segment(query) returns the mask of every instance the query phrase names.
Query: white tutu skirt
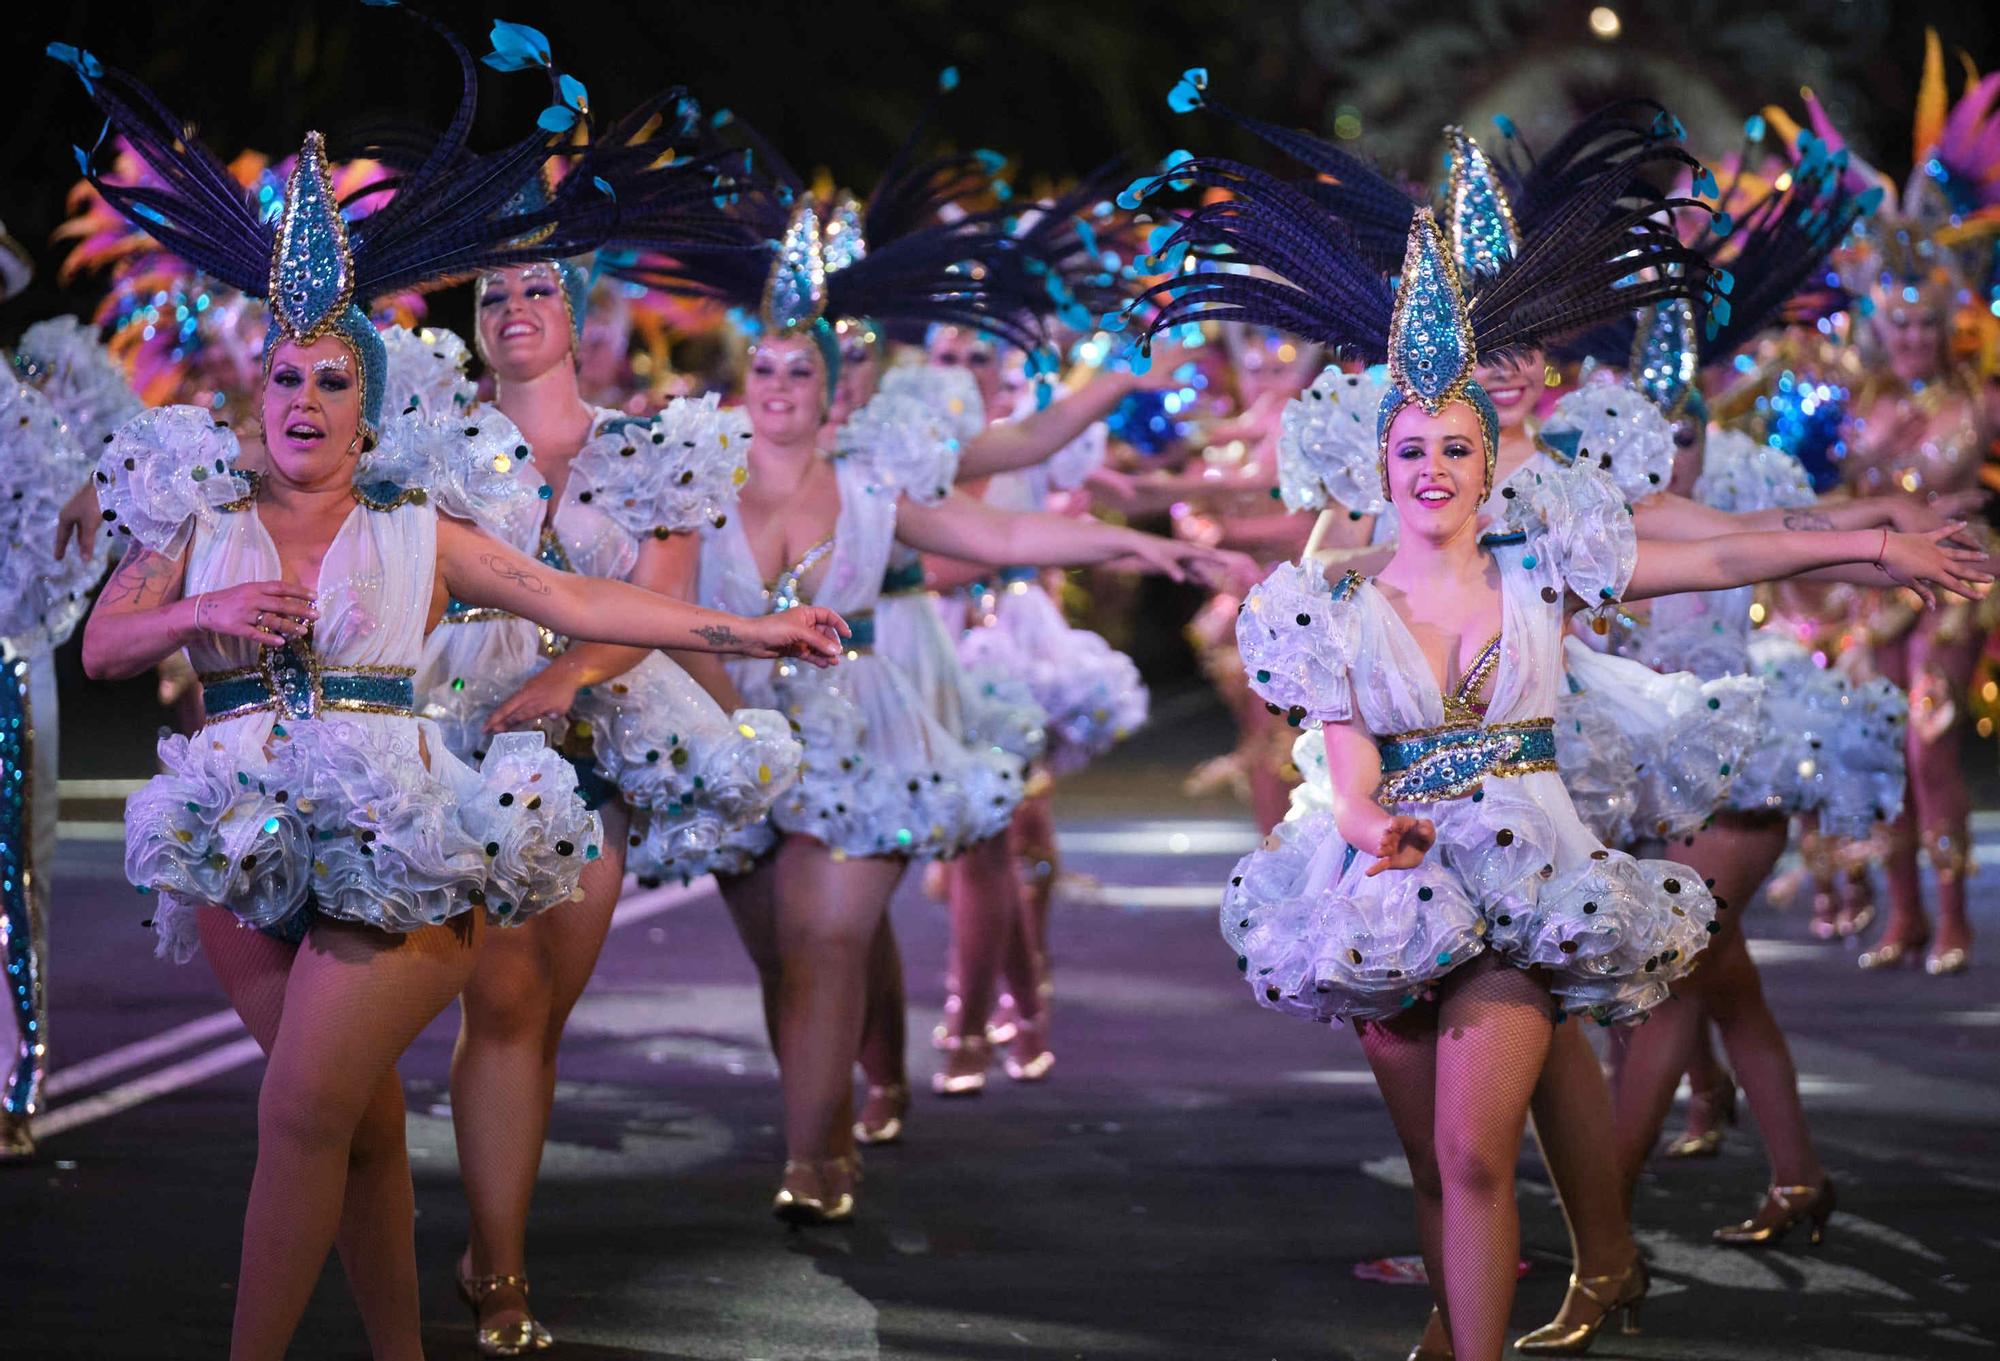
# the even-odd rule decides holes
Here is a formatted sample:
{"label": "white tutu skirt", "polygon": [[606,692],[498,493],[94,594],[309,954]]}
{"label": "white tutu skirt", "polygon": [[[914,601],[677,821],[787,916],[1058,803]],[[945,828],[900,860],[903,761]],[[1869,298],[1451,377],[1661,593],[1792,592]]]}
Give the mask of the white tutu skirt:
{"label": "white tutu skirt", "polygon": [[1765,722],[1731,798],[1732,808],[1783,813],[1817,811],[1822,832],[1838,837],[1865,838],[1876,822],[1893,820],[1901,813],[1905,784],[1907,698],[1901,690],[1880,677],[1857,685],[1839,671],[1818,665],[1811,654],[1795,641],[1767,630],[1750,635],[1750,663],[1766,687]]}
{"label": "white tutu skirt", "polygon": [[968,671],[978,674],[1005,674],[1022,681],[1045,716],[1048,766],[1057,774],[1072,773],[1116,744],[1145,722],[1150,698],[1133,662],[1093,632],[1070,627],[1053,600],[1036,582],[1016,580],[999,589],[987,624],[968,630],[961,639],[958,652]]}
{"label": "white tutu skirt", "polygon": [[765,823],[772,806],[798,778],[804,752],[783,715],[768,708],[745,708],[728,713],[676,663],[655,652],[630,671],[579,693],[572,720],[591,743],[596,775],[611,784],[635,815],[629,836],[628,869],[643,880],[690,879],[707,873],[739,875],[776,840]]}
{"label": "white tutu skirt", "polygon": [[[483,726],[488,715],[545,665],[538,627],[523,618],[505,617],[440,622],[426,639],[423,658],[415,681],[419,714],[435,723],[448,749],[462,761],[475,765],[484,757],[490,739]],[[553,743],[561,738],[561,723],[549,723],[542,729]]]}
{"label": "white tutu skirt", "polygon": [[1258,1001],[1275,1010],[1325,1022],[1389,1018],[1418,1001],[1454,970],[1482,953],[1495,953],[1513,965],[1544,971],[1559,1006],[1611,1024],[1634,1020],[1666,998],[1669,984],[1689,968],[1713,929],[1715,901],[1692,868],[1667,860],[1640,860],[1603,846],[1573,821],[1566,829],[1544,810],[1562,805],[1561,776],[1536,773],[1486,782],[1481,797],[1397,808],[1436,821],[1438,842],[1418,868],[1366,877],[1372,857],[1350,852],[1328,812],[1301,808],[1235,868],[1221,908],[1221,929]]}
{"label": "white tutu skirt", "polygon": [[395,716],[356,714],[278,723],[261,714],[213,724],[192,737],[165,735],[157,748],[163,770],[129,799],[126,812],[126,873],[139,890],[159,897],[154,917],[160,953],[185,961],[197,948],[192,908],[203,903],[225,906],[249,926],[298,940],[316,915],[402,933],[481,907],[493,923],[510,926],[575,896],[583,866],[601,854],[601,823],[578,799],[573,769],[534,733],[498,737],[477,771],[449,753],[432,723]]}
{"label": "white tutu skirt", "polygon": [[1641,840],[1671,841],[1692,835],[1719,809],[1725,807],[1766,722],[1762,713],[1763,683],[1737,675],[1706,681],[1688,672],[1660,673],[1629,659],[1599,653],[1570,637],[1563,652],[1569,692],[1559,697],[1556,727],[1558,766],[1582,821],[1608,845],[1628,845]]}
{"label": "white tutu skirt", "polygon": [[785,716],[805,751],[799,778],[775,801],[772,818],[781,831],[811,837],[848,856],[898,855],[920,860],[951,857],[1004,831],[1024,791],[1021,759],[990,748],[970,749],[936,720],[898,667],[883,657],[864,652],[825,670],[794,662],[737,671],[747,698],[767,704]]}
{"label": "white tutu skirt", "polygon": [[1028,686],[1003,669],[991,666],[965,667],[930,593],[910,592],[883,596],[875,607],[876,653],[896,665],[946,731],[958,733],[967,747],[994,749],[1028,763],[1040,758],[1047,748],[1045,717]]}

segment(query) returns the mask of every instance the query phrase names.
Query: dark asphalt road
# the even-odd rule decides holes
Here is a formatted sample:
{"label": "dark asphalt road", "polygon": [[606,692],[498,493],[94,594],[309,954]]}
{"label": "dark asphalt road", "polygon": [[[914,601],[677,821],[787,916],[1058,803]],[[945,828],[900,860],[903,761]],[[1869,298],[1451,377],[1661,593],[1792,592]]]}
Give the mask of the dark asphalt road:
{"label": "dark asphalt road", "polygon": [[[633,899],[572,1025],[530,1249],[537,1303],[569,1358],[877,1358],[1401,1358],[1427,1308],[1421,1291],[1356,1280],[1355,1263],[1414,1245],[1397,1147],[1351,1036],[1264,1014],[1247,999],[1214,930],[1213,892],[1252,833],[1240,816],[1178,800],[1168,757],[1188,740],[1170,724],[1063,795],[1070,866],[1101,886],[1067,894],[1057,913],[1058,1065],[1050,1082],[951,1104],[920,1096],[906,1145],[870,1154],[861,1223],[845,1232],[787,1233],[765,1212],[781,1161],[775,1090],[747,967],[712,893]],[[1752,928],[1780,1014],[1791,1029],[1821,1149],[1841,1180],[1842,1209],[1826,1247],[1754,1255],[1708,1247],[1707,1230],[1751,1210],[1765,1175],[1751,1135],[1738,1132],[1717,1162],[1664,1165],[1642,1188],[1639,1223],[1658,1281],[1643,1337],[1602,1339],[1596,1355],[1654,1358],[1986,1358],[2000,1349],[2000,1172],[1993,1157],[2000,1118],[2000,958],[1958,979],[1860,975],[1842,949],[1807,942],[1802,919],[1756,908]],[[155,963],[111,842],[67,840],[57,870],[54,1036],[64,1065],[41,1163],[0,1172],[0,1357],[220,1357],[226,1344],[238,1230],[253,1154],[257,1061],[205,968]],[[431,1357],[473,1356],[449,1268],[466,1230],[442,1092],[453,1017],[446,1017],[405,1059]],[[1541,1322],[1561,1296],[1565,1238],[1538,1164],[1523,1156],[1526,1257],[1516,1322]],[[895,908],[926,1035],[937,998],[943,914],[909,885]],[[366,1356],[357,1320],[331,1265],[292,1354],[311,1359]],[[1995,869],[1974,886],[1988,941],[2000,941]]]}

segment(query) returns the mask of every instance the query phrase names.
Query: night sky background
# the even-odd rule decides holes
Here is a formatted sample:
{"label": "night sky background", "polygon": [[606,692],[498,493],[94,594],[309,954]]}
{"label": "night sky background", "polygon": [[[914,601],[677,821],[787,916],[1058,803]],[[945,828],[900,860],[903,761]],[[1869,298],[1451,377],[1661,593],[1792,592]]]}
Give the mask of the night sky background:
{"label": "night sky background", "polygon": [[[1146,161],[1176,147],[1223,149],[1264,160],[1263,150],[1214,119],[1175,117],[1163,97],[1182,68],[1206,65],[1219,98],[1276,122],[1359,136],[1355,146],[1392,168],[1429,177],[1442,124],[1458,119],[1478,134],[1503,109],[1533,137],[1615,92],[1661,96],[1688,124],[1695,151],[1716,156],[1734,148],[1742,116],[1774,100],[1798,109],[1797,88],[1812,85],[1870,160],[1900,177],[1908,168],[1910,116],[1927,24],[1939,27],[1958,89],[1957,48],[1986,68],[2000,60],[2000,5],[1989,3],[1720,3],[1654,0],[1614,4],[1622,31],[1610,42],[1592,34],[1589,3],[1482,0],[1433,7],[1373,0],[1288,0],[1268,4],[1054,0],[984,5],[942,0],[849,4],[513,2],[506,7],[433,0],[427,11],[451,24],[477,55],[495,15],[544,29],[561,63],[587,83],[594,106],[610,115],[664,85],[685,84],[707,108],[730,107],[760,126],[798,166],[862,187],[891,154],[947,65],[960,67],[963,83],[941,112],[939,138],[1005,152],[1025,187],[1067,179],[1120,155]],[[0,340],[42,315],[88,308],[96,296],[58,291],[48,239],[76,173],[70,145],[93,140],[99,124],[71,73],[40,54],[50,40],[72,41],[144,78],[226,158],[246,146],[284,157],[311,127],[326,131],[335,155],[349,154],[365,115],[386,112],[442,121],[458,88],[446,50],[406,20],[352,0],[136,4],[90,1],[30,10],[0,63],[20,116],[0,120],[0,220],[42,263],[35,286],[0,318]],[[540,72],[485,73],[476,142],[492,146],[519,132],[548,100]],[[452,299],[432,316],[453,325]]]}

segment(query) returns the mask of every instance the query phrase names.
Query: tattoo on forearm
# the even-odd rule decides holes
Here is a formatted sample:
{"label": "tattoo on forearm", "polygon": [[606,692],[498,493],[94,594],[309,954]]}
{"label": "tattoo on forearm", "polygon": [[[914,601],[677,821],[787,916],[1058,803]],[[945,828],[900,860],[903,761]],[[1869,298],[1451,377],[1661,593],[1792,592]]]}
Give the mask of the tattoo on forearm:
{"label": "tattoo on forearm", "polygon": [[163,603],[179,568],[174,561],[150,550],[135,547],[112,575],[101,593],[101,599],[110,605],[143,608]]}
{"label": "tattoo on forearm", "polygon": [[1802,531],[1830,531],[1835,528],[1832,518],[1825,513],[1812,511],[1792,511],[1785,514],[1782,523],[1787,530]]}
{"label": "tattoo on forearm", "polygon": [[705,625],[694,628],[694,633],[712,646],[718,648],[723,648],[739,645],[743,641],[730,627],[723,625]]}
{"label": "tattoo on forearm", "polygon": [[537,595],[546,595],[552,593],[552,587],[534,571],[492,553],[482,553],[479,560],[497,576]]}

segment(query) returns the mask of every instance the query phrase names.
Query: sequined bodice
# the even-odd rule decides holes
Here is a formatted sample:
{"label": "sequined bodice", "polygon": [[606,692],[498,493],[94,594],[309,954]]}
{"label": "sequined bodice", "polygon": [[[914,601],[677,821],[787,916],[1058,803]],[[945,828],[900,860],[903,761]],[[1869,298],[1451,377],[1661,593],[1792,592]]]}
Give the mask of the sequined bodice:
{"label": "sequined bodice", "polygon": [[1890,433],[1925,411],[1927,403],[1922,393],[1882,397],[1851,422],[1845,473],[1848,484],[1862,494],[1900,493],[1927,499],[1976,487],[1983,460],[1983,436],[1976,401],[1955,388],[1940,394],[1914,442]]}

